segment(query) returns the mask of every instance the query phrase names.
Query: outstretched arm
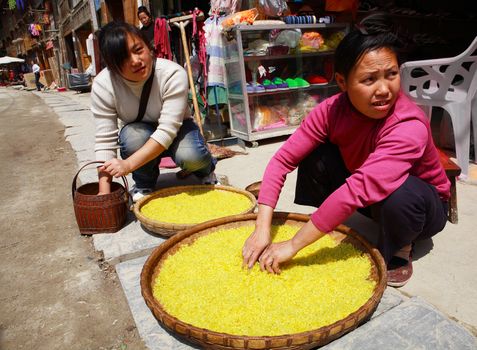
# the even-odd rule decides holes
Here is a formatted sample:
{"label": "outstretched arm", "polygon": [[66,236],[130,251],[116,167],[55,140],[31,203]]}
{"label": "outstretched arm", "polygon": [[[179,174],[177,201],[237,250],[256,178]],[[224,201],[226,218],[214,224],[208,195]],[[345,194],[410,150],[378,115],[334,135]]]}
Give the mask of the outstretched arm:
{"label": "outstretched arm", "polygon": [[279,265],[284,262],[291,260],[300,250],[314,242],[325,235],[325,233],[317,229],[314,225],[310,219],[295,235],[291,240],[271,244],[264,250],[259,259],[261,271],[266,270],[271,273],[279,274],[281,272]]}

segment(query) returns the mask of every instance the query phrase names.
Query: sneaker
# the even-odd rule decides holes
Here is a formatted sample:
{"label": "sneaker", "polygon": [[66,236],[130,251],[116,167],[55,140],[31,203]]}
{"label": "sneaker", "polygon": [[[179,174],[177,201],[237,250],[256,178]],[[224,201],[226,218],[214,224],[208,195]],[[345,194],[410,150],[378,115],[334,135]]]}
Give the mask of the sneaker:
{"label": "sneaker", "polygon": [[220,185],[220,183],[217,178],[214,171],[208,175],[202,178],[201,180],[202,184],[207,185]]}
{"label": "sneaker", "polygon": [[130,193],[133,203],[134,203],[140,200],[140,199],[153,192],[154,191],[150,188],[139,188],[134,185],[132,189],[131,188]]}
{"label": "sneaker", "polygon": [[277,86],[270,80],[268,79],[264,79],[266,80],[263,80],[262,84],[264,87],[266,91],[273,91],[277,90]]}
{"label": "sneaker", "polygon": [[387,271],[387,285],[394,287],[401,287],[405,285],[410,279],[412,275],[413,270],[412,265],[412,257],[410,256],[408,260],[395,256],[393,256],[388,264]]}

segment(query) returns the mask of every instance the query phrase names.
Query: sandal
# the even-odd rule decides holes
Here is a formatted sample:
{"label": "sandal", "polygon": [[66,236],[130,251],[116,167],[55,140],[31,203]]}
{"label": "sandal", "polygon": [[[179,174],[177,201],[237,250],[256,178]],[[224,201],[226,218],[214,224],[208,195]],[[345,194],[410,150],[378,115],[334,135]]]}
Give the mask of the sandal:
{"label": "sandal", "polygon": [[395,256],[393,256],[388,264],[387,269],[387,285],[394,287],[401,287],[405,285],[410,279],[412,275],[413,270],[412,265],[412,258],[410,255],[408,260]]}

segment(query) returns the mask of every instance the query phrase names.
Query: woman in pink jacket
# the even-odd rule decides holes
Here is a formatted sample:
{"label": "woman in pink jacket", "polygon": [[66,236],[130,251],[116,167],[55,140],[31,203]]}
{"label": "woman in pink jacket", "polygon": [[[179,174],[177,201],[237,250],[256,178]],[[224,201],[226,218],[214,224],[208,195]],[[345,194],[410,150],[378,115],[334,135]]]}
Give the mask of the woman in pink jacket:
{"label": "woman in pink jacket", "polygon": [[[440,163],[438,154],[432,138],[429,122],[422,110],[400,92],[400,77],[396,50],[397,36],[382,16],[370,16],[346,36],[337,48],[335,56],[335,78],[342,92],[320,103],[272,158],[265,171],[259,196],[259,207],[255,230],[243,245],[243,261],[250,269],[257,260],[262,270],[272,273],[280,273],[279,265],[293,258],[299,250],[319,239],[358,210],[377,221],[380,226],[378,248],[386,261],[388,269],[388,285],[399,287],[405,284],[412,275],[412,245],[414,241],[431,237],[445,227],[450,184]],[[309,220],[290,241],[271,243],[270,231],[272,216],[287,174],[298,167],[295,203],[318,207]]]}

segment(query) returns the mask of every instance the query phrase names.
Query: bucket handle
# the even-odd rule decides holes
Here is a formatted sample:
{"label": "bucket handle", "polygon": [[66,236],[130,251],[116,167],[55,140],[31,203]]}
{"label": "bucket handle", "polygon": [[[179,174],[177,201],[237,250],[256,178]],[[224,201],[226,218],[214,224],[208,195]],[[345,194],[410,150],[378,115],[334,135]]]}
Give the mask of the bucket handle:
{"label": "bucket handle", "polygon": [[[72,183],[72,197],[74,200],[76,190],[77,188],[77,178],[80,172],[86,167],[93,164],[103,164],[106,162],[102,161],[91,161],[82,166],[78,171],[74,177]],[[122,176],[121,179],[122,179],[125,186],[127,196],[129,197],[130,196],[129,191],[127,178],[124,176]]]}

